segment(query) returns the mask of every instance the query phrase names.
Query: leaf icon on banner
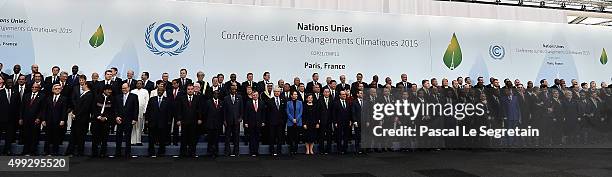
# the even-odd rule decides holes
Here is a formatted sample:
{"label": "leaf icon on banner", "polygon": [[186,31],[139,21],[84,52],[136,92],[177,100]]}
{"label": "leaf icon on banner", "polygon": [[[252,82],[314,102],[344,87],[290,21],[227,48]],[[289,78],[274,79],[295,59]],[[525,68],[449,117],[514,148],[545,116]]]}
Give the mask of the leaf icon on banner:
{"label": "leaf icon on banner", "polygon": [[92,36],[89,41],[89,44],[94,48],[96,48],[102,45],[104,41],[104,34],[103,29],[101,25],[100,24],[96,31]]}
{"label": "leaf icon on banner", "polygon": [[451,70],[455,69],[459,66],[462,61],[462,55],[460,46],[456,36],[454,32],[453,35],[449,44],[443,57],[444,64]]}
{"label": "leaf icon on banner", "polygon": [[600,59],[601,64],[603,65],[607,64],[608,60],[607,55],[605,48],[602,50],[602,53]]}

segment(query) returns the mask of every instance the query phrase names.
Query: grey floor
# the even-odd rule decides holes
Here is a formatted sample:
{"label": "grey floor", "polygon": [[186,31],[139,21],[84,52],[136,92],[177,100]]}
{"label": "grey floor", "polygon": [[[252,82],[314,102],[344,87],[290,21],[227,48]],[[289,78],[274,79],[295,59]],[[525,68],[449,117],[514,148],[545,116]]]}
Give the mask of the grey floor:
{"label": "grey floor", "polygon": [[88,157],[74,157],[70,159],[70,172],[0,172],[0,176],[43,176],[47,177],[58,176],[102,177],[115,176],[186,176],[190,177],[199,176],[314,176],[337,177],[382,176],[427,176],[431,177],[446,176],[468,177],[477,176],[539,177],[546,176],[556,177],[569,176],[595,176],[608,177],[612,176],[612,149],[514,149],[512,150],[450,150],[419,152],[398,152],[372,153],[365,155],[327,155],[307,156],[303,155],[274,157],[268,156],[252,157],[244,155],[237,157],[221,157],[214,159],[209,157],[189,158],[185,159],[167,157],[154,159],[145,157],[129,159],[92,159]]}

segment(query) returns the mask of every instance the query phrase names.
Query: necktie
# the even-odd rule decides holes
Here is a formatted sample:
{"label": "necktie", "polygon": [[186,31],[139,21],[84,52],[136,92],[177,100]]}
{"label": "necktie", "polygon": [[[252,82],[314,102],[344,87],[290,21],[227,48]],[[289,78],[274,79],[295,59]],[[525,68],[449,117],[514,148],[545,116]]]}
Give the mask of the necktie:
{"label": "necktie", "polygon": [[328,98],[325,98],[325,102],[326,108],[330,108],[328,106]]}
{"label": "necktie", "polygon": [[7,98],[9,105],[11,101],[11,90],[10,89],[6,89],[7,93]]}
{"label": "necktie", "polygon": [[219,108],[218,100],[215,100],[215,108],[219,109],[217,108]]}
{"label": "necktie", "polygon": [[20,96],[21,99],[23,96],[24,90],[24,86],[20,86],[19,92]]}
{"label": "necktie", "polygon": [[254,107],[256,113],[258,111],[258,107],[257,100],[254,101]]}
{"label": "necktie", "polygon": [[158,104],[158,108],[162,107],[161,106],[162,101],[163,97],[159,97]]}
{"label": "necktie", "polygon": [[359,104],[361,107],[362,103],[362,100],[360,98],[359,100]]}
{"label": "necktie", "polygon": [[235,104],[235,96],[233,95],[231,96],[232,104]]}
{"label": "necktie", "polygon": [[55,95],[53,101],[53,105],[55,108],[57,101],[58,97],[59,96]]}
{"label": "necktie", "polygon": [[279,109],[279,105],[280,105],[278,97],[276,97],[275,100],[276,105],[277,109]]}
{"label": "necktie", "polygon": [[177,95],[177,89],[174,89],[173,96],[175,99]]}
{"label": "necktie", "polygon": [[123,103],[124,107],[126,104],[126,103],[128,96],[127,94],[124,94]]}
{"label": "necktie", "polygon": [[346,101],[342,100],[342,106],[344,110],[346,107],[345,102]]}
{"label": "necktie", "polygon": [[33,93],[30,101],[30,105],[32,105],[36,97],[36,94],[38,93]]}
{"label": "necktie", "polygon": [[189,96],[188,99],[188,106],[191,107],[192,103],[192,96]]}
{"label": "necktie", "polygon": [[128,86],[131,86],[131,79],[128,79]]}
{"label": "necktie", "polygon": [[183,87],[185,84],[185,79],[183,77],[182,82]]}

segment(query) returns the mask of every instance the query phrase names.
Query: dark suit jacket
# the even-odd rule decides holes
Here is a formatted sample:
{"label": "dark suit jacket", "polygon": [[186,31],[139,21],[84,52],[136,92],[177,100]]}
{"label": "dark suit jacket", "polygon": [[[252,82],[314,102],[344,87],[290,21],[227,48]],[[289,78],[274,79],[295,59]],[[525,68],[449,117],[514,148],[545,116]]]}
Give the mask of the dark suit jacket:
{"label": "dark suit jacket", "polygon": [[0,72],[0,77],[2,77],[5,81],[11,76],[3,72]]}
{"label": "dark suit jacket", "polygon": [[319,123],[321,127],[325,127],[331,124],[333,119],[333,114],[332,114],[334,106],[333,105],[334,102],[332,98],[330,96],[328,99],[328,104],[326,105],[324,97],[322,97],[318,100],[317,104],[318,102]]}
{"label": "dark suit jacket", "polygon": [[[256,83],[258,91],[257,89],[257,91],[261,93],[262,92],[265,90],[266,86],[266,84],[264,80],[263,80]],[[269,83],[273,83],[274,82],[268,81]]]}
{"label": "dark suit jacket", "polygon": [[78,85],[79,83],[79,74],[75,74],[77,75],[69,75],[67,81],[69,84],[75,86],[73,85]]}
{"label": "dark suit jacket", "polygon": [[[313,93],[314,82],[312,81],[311,81],[307,83],[305,90],[306,93]],[[322,88],[322,84],[319,82],[317,82],[317,85],[320,87],[318,88]]]}
{"label": "dark suit jacket", "polygon": [[17,120],[18,113],[20,102],[19,93],[17,92],[13,89],[11,89],[10,98],[8,97],[6,89],[1,89],[0,92],[0,124],[10,123],[9,124],[9,125],[13,125]]}
{"label": "dark suit jacket", "polygon": [[90,119],[93,108],[94,100],[94,96],[93,91],[89,90],[91,91],[85,92],[81,95],[76,96],[77,100],[74,108],[73,113],[75,116],[75,120],[72,122],[76,121],[81,122],[81,123],[88,122]]}
{"label": "dark suit jacket", "polygon": [[185,91],[186,91],[186,88],[188,84],[192,84],[193,83],[191,79],[187,78],[185,78],[185,83],[184,85],[181,78],[176,78],[178,79],[175,79],[179,85],[180,90]]}
{"label": "dark suit jacket", "polygon": [[[362,119],[362,106],[364,106],[358,103],[360,102],[356,99],[352,102],[351,109],[351,121],[360,123]],[[363,98],[362,100],[362,104],[365,104],[365,100]],[[358,126],[361,127],[361,126],[362,125]]]}
{"label": "dark suit jacket", "polygon": [[176,101],[177,108],[176,112],[176,116],[178,121],[181,121],[181,126],[196,126],[197,124],[197,120],[203,120],[201,114],[201,109],[202,111],[201,105],[202,101],[200,100],[201,98],[195,95],[193,95],[191,103],[189,103],[188,97],[189,96],[185,94],[180,97]]}
{"label": "dark suit jacket", "polygon": [[256,111],[255,109],[253,101],[252,100],[246,103],[245,112],[246,123],[249,124],[249,128],[261,127],[261,123],[264,123],[266,117],[265,116],[266,114],[265,101],[259,100],[257,103],[258,106]]}
{"label": "dark suit jacket", "polygon": [[40,92],[39,91],[34,99],[31,98],[33,93],[29,93],[25,94],[24,93],[23,104],[21,104],[21,114],[20,116],[22,120],[23,118],[24,124],[33,124],[35,119],[42,119],[45,101],[44,102],[45,97],[44,93]]}
{"label": "dark suit jacket", "polygon": [[207,102],[204,106],[203,114],[204,114],[205,125],[208,130],[220,130],[223,128],[224,116],[224,112],[223,103],[221,99],[218,99],[218,104],[216,107],[213,99],[209,99],[211,100],[207,100]]}
{"label": "dark suit jacket", "polygon": [[131,125],[132,120],[138,120],[139,106],[137,95],[132,93],[129,93],[125,102],[125,104],[123,104],[124,97],[124,93],[120,93],[115,97],[114,110],[115,108],[116,117],[121,117],[122,119],[122,125],[127,125],[125,124]]}
{"label": "dark suit jacket", "polygon": [[337,123],[339,127],[340,126],[343,125],[348,126],[352,118],[351,117],[351,108],[347,101],[345,101],[346,106],[347,107],[343,108],[339,98],[334,104],[334,108],[333,115],[334,118],[333,123]]}
{"label": "dark suit jacket", "polygon": [[150,80],[148,80],[144,83],[144,87],[143,88],[147,90],[148,90],[149,94],[151,94],[150,92],[155,89],[155,83]]}
{"label": "dark suit jacket", "polygon": [[[136,88],[136,86],[137,80],[135,79],[131,79],[130,83],[129,84],[130,90],[132,90]],[[128,79],[126,79],[122,81],[121,84],[128,83]]]}
{"label": "dark suit jacket", "polygon": [[267,100],[267,104],[266,108],[267,114],[267,120],[266,122],[272,126],[283,125],[284,125],[286,120],[287,120],[286,115],[287,117],[286,110],[286,105],[287,101],[283,98],[279,96],[279,105],[278,107],[276,106],[275,97],[273,97]]}
{"label": "dark suit jacket", "polygon": [[231,126],[239,124],[243,117],[243,112],[244,108],[243,107],[243,102],[241,97],[238,93],[235,96],[235,101],[233,104],[231,99],[231,95],[227,95],[223,100],[224,106],[224,114],[225,118],[224,119],[227,125]]}
{"label": "dark suit jacket", "polygon": [[[27,76],[26,74],[26,84],[28,85],[33,83],[34,82],[33,79],[34,79],[32,74],[28,74]],[[44,77],[45,79],[44,75],[42,77],[44,83]]]}
{"label": "dark suit jacket", "polygon": [[[351,89],[351,85],[349,84],[344,84],[344,85],[340,83],[339,82],[336,86],[336,90],[337,92],[348,89],[350,90]],[[323,90],[320,91],[323,92]]]}
{"label": "dark suit jacket", "polygon": [[168,97],[163,97],[160,105],[159,100],[159,96],[155,96],[151,98],[150,97],[147,107],[146,111],[144,114],[145,120],[148,121],[148,126],[152,128],[168,128],[171,123],[172,119],[172,114],[173,114],[171,102],[170,103]]}
{"label": "dark suit jacket", "polygon": [[63,96],[60,94],[56,103],[54,105],[53,100],[54,95],[52,95],[48,96],[46,100],[44,112],[44,116],[40,119],[47,122],[47,126],[55,127],[58,127],[61,120],[62,121],[67,121],[68,111],[68,105],[70,101],[67,97]]}
{"label": "dark suit jacket", "polygon": [[[261,92],[265,91],[265,87],[260,89],[262,90],[260,92],[259,84],[257,82],[253,81],[252,80],[250,85],[252,88],[252,90],[257,91],[260,93],[263,93]],[[240,88],[241,92],[246,93],[246,87],[249,86],[249,81],[243,81],[241,85],[242,87]]]}
{"label": "dark suit jacket", "polygon": [[[99,94],[95,96],[94,108],[92,110],[92,122],[98,121],[97,117],[99,116],[102,117],[106,117],[107,119],[105,122],[113,121],[114,123],[116,117],[115,114],[115,109],[114,104],[117,103],[113,100],[115,99],[112,95],[107,97],[105,102],[104,98],[105,99],[103,94]],[[102,107],[104,107],[104,112],[102,112]]]}
{"label": "dark suit jacket", "polygon": [[211,84],[205,81],[195,81],[200,84],[201,89],[200,92],[202,93],[203,99],[207,100],[211,98],[212,98],[212,89]]}

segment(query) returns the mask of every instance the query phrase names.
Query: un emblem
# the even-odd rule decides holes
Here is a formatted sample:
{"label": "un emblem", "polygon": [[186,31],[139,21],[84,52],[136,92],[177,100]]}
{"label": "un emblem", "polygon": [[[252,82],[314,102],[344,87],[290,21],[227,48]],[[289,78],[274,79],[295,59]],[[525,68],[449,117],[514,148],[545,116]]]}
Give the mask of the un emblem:
{"label": "un emblem", "polygon": [[[162,56],[166,55],[171,56],[179,55],[186,50],[188,46],[190,41],[190,37],[189,28],[182,23],[180,28],[175,24],[167,22],[169,23],[164,23],[156,27],[156,23],[153,23],[148,26],[145,33],[145,42],[146,46],[153,54],[157,55]],[[181,32],[181,29],[184,34],[182,43],[170,37],[169,33],[171,34]],[[154,37],[152,42],[151,37]],[[153,33],[153,36],[150,35]]]}
{"label": "un emblem", "polygon": [[489,48],[489,54],[491,58],[499,60],[503,59],[503,58],[505,55],[505,50],[503,46],[497,45],[491,45]]}

